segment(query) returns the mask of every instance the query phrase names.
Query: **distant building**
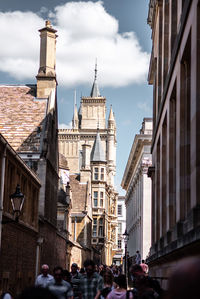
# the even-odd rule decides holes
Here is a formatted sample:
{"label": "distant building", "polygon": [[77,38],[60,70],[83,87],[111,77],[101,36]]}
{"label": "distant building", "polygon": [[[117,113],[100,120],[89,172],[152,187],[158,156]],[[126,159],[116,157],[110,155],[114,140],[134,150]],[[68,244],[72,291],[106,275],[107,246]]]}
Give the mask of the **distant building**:
{"label": "distant building", "polygon": [[[116,125],[114,115],[111,107],[107,125],[106,124],[106,98],[100,95],[97,80],[97,71],[95,68],[95,77],[90,96],[81,98],[81,104],[78,112],[76,102],[74,108],[74,114],[72,122],[74,128],[70,129],[59,129],[59,152],[65,156],[69,165],[71,175],[73,175],[72,184],[76,184],[77,188],[86,188],[85,198],[80,205],[79,197],[73,196],[73,185],[72,188],[72,209],[71,213],[72,221],[82,222],[91,217],[92,225],[92,234],[90,237],[90,243],[91,255],[97,263],[111,264],[114,255],[117,248],[116,239],[117,216],[116,212],[117,204],[117,193],[114,186],[114,180],[116,164]],[[76,240],[83,239],[75,235]],[[82,246],[82,241],[78,243]],[[77,232],[80,234],[83,232]]]}
{"label": "distant building", "polygon": [[152,30],[152,40],[153,44],[149,72],[149,83],[153,85],[153,123],[152,154],[152,167],[148,170],[152,180],[152,242],[149,260],[150,271],[153,276],[167,277],[183,257],[194,255],[199,255],[200,241],[199,231],[200,227],[200,190],[199,137],[200,133],[199,110],[200,96],[199,91],[200,73],[199,62],[200,46],[199,42],[200,38],[200,4],[198,0],[188,1],[151,1],[149,3],[149,11],[148,22]]}
{"label": "distant building", "polygon": [[139,249],[142,259],[146,259],[150,249],[151,241],[151,181],[147,174],[148,167],[151,166],[151,152],[152,126],[152,118],[144,118],[140,132],[140,133],[135,136],[121,184],[122,188],[126,190],[125,200],[126,206],[126,228],[129,235],[128,245],[127,249],[129,254],[129,259],[133,262],[135,262],[136,251]]}
{"label": "distant building", "polygon": [[117,250],[115,255],[113,258],[113,263],[115,263],[116,265],[120,265],[124,262],[123,261],[125,254],[125,246],[123,233],[124,235],[126,228],[126,214],[125,197],[123,196],[118,196],[117,205],[117,217],[118,222],[117,233]]}

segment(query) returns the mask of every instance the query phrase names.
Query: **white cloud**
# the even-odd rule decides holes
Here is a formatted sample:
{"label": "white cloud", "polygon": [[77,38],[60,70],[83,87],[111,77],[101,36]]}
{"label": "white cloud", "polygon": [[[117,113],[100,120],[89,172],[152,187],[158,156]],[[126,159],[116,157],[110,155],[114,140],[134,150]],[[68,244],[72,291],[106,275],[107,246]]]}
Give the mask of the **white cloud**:
{"label": "white cloud", "polygon": [[72,129],[72,121],[67,124],[65,124],[63,123],[58,125],[58,128],[61,129]]}
{"label": "white cloud", "polygon": [[[98,80],[101,86],[115,86],[113,87],[125,86],[132,83],[137,83],[144,82],[146,78],[149,60],[149,54],[142,51],[138,41],[134,32],[128,32],[121,34],[118,31],[118,21],[112,16],[107,13],[101,1],[95,2],[83,2],[69,2],[61,6],[55,7],[54,11],[49,13],[55,27],[58,31],[57,46],[57,64],[56,69],[59,85],[67,86],[74,86],[80,84],[90,84],[93,79],[95,58],[98,57]],[[42,7],[40,13],[26,12],[17,11],[4,13],[0,13],[1,42],[0,57],[0,70],[8,73],[13,77],[22,80],[33,78],[37,73],[39,65],[39,46],[40,42],[38,29],[44,27],[44,21],[41,17],[46,8]]]}

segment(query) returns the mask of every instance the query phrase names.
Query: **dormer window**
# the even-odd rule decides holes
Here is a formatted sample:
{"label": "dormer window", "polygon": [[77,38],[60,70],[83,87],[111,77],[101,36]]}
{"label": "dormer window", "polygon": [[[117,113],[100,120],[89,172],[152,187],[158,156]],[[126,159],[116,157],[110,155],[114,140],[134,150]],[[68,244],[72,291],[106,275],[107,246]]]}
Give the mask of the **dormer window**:
{"label": "dormer window", "polygon": [[94,169],[94,180],[99,180],[99,170],[96,166]]}

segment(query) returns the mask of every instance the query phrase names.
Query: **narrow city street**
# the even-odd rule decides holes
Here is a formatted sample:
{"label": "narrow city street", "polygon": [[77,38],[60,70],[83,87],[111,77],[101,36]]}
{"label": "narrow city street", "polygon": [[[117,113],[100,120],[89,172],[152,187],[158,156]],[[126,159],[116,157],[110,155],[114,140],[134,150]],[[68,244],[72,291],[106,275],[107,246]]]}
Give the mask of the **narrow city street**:
{"label": "narrow city street", "polygon": [[200,0],[194,0],[109,0],[102,1],[50,0],[20,1],[6,0],[1,3],[0,21],[1,35],[0,66],[0,299],[199,299],[200,255],[200,165],[199,160],[200,144],[199,140],[200,95],[198,87],[200,80]]}

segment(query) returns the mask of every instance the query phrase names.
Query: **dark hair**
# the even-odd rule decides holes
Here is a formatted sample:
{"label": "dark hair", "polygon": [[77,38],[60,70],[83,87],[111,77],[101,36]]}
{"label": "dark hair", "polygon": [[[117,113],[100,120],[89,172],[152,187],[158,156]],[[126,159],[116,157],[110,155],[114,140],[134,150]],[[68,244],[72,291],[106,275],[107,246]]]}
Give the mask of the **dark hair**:
{"label": "dark hair", "polygon": [[92,266],[94,270],[95,267],[95,264],[93,260],[89,260],[89,259],[84,262],[84,267]]}
{"label": "dark hair", "polygon": [[54,275],[56,271],[60,270],[62,275],[63,275],[63,268],[59,266],[56,266],[53,270]]}
{"label": "dark hair", "polygon": [[22,291],[23,292],[19,295],[18,295],[16,299],[33,299],[37,298],[38,299],[56,299],[57,297],[48,290],[49,289],[38,287],[29,287]]}
{"label": "dark hair", "polygon": [[127,287],[126,276],[122,274],[118,275],[120,276],[114,278],[114,282],[121,288],[122,288],[126,289]]}
{"label": "dark hair", "polygon": [[85,273],[85,272],[84,268],[81,268],[80,271],[81,274]]}
{"label": "dark hair", "polygon": [[103,276],[104,283],[106,283],[112,285],[113,281],[113,275],[111,271],[109,270],[105,270]]}
{"label": "dark hair", "polygon": [[69,280],[66,281],[70,281],[71,280],[71,276],[69,271],[67,270],[63,270],[63,277],[65,277]]}

